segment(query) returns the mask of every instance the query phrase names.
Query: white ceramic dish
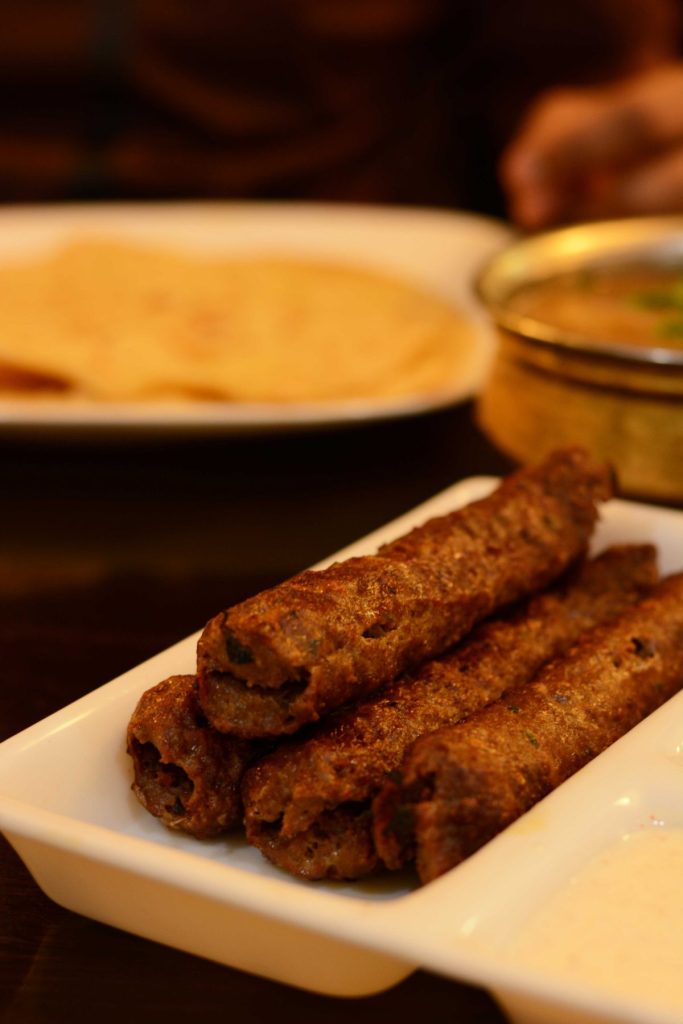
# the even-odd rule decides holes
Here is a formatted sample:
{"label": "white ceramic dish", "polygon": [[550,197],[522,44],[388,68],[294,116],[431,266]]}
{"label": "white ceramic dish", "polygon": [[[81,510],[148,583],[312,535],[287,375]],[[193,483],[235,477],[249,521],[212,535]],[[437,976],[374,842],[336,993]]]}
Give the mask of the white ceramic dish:
{"label": "white ceramic dish", "polygon": [[411,415],[453,404],[472,396],[482,383],[492,354],[493,336],[487,317],[474,294],[471,283],[484,262],[513,238],[511,229],[500,222],[471,214],[437,210],[306,203],[194,203],[91,204],[36,207],[6,207],[0,211],[0,261],[46,252],[74,237],[102,236],[169,247],[184,252],[238,254],[263,252],[331,259],[386,271],[426,288],[468,312],[476,329],[471,361],[436,394],[393,399],[284,404],[230,403],[97,403],[80,400],[0,398],[0,430],[37,430],[170,432],[286,430]]}
{"label": "white ceramic dish", "polygon": [[[675,698],[460,867],[420,890],[409,875],[366,884],[304,883],[285,876],[237,838],[203,843],[169,832],[138,805],[129,791],[130,769],[124,750],[125,726],[140,692],[170,674],[194,668],[195,635],[0,745],[0,826],[46,894],[65,907],[156,941],[297,986],[335,995],[363,995],[391,986],[418,966],[490,989],[515,1021],[525,1024],[572,1024],[617,1021],[635,1024],[680,1024],[680,1014],[671,1014],[520,967],[506,958],[506,944],[547,895],[598,850],[648,821],[651,814],[673,827],[683,824],[682,778],[683,694]],[[652,541],[660,547],[663,573],[683,567],[683,514],[669,510],[613,500],[607,506],[595,540],[596,549],[616,540]],[[483,495],[493,486],[491,478],[464,481],[334,557],[364,553],[419,522]]]}

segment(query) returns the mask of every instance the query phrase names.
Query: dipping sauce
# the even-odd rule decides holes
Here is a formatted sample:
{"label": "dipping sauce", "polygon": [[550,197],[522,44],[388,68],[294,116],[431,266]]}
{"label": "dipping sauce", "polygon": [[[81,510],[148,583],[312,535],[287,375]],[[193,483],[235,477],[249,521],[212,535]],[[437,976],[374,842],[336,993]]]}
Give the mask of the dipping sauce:
{"label": "dipping sauce", "polygon": [[683,268],[650,267],[594,268],[567,273],[525,286],[511,296],[506,303],[509,309],[563,332],[601,341],[663,347],[683,348]]}
{"label": "dipping sauce", "polygon": [[526,924],[509,951],[515,961],[575,981],[582,981],[622,996],[646,1000],[663,1009],[683,1011],[683,829],[652,827],[626,836],[587,865]]}

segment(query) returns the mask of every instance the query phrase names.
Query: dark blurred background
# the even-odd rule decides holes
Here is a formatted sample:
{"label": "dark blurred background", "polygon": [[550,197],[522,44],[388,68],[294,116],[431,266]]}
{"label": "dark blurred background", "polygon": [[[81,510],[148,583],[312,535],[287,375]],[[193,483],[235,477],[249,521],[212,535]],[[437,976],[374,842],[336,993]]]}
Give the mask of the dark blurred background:
{"label": "dark blurred background", "polygon": [[294,198],[443,205],[502,214],[505,205],[496,174],[497,158],[514,135],[532,99],[551,87],[609,81],[676,55],[679,47],[678,0],[520,0],[513,4],[500,0],[251,0],[247,3],[199,0],[3,0],[0,40],[0,202],[125,197]]}

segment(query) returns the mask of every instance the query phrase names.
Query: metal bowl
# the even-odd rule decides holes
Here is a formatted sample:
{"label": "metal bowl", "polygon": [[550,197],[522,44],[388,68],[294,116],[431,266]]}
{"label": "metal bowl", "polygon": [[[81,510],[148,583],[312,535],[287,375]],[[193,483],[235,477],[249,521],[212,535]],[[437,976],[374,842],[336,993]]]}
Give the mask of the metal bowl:
{"label": "metal bowl", "polygon": [[494,257],[478,277],[477,291],[497,327],[499,346],[478,402],[477,417],[482,428],[498,447],[520,461],[530,460],[559,445],[575,442],[583,444],[615,466],[623,494],[676,503],[683,502],[683,347],[645,346],[570,333],[510,309],[510,298],[524,286],[536,284],[568,272],[632,266],[683,267],[683,216],[630,219],[579,225],[524,238]]}

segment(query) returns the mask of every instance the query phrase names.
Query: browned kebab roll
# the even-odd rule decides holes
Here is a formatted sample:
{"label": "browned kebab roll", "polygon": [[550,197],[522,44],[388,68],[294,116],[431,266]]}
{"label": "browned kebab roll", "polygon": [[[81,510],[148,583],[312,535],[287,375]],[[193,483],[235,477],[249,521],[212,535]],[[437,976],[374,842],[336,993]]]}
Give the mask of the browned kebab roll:
{"label": "browned kebab roll", "polygon": [[128,725],[127,749],[133,761],[134,772],[133,791],[145,808],[171,828],[186,832],[198,838],[210,838],[242,822],[240,783],[245,769],[255,755],[255,744],[221,734],[209,727],[198,705],[196,678],[191,675],[177,675],[167,679],[145,692],[140,699]]}
{"label": "browned kebab roll", "polygon": [[243,787],[247,839],[270,860],[292,873],[311,879],[361,877],[375,869],[377,858],[371,832],[370,801],[383,783],[386,773],[398,767],[408,746],[419,736],[457,721],[496,698],[511,687],[531,678],[545,662],[568,649],[584,631],[624,610],[657,583],[656,550],[650,545],[615,547],[565,575],[562,580],[506,616],[487,621],[451,651],[355,705],[335,713],[309,730],[306,738],[286,741],[246,772]]}
{"label": "browned kebab roll", "polygon": [[420,879],[426,883],[461,862],[683,687],[683,573],[665,580],[647,597],[612,622],[595,628],[567,655],[548,664],[531,683],[511,690],[504,697],[461,722],[418,739],[408,752],[398,778],[388,781],[374,801],[375,842],[385,865],[396,870],[414,859]]}
{"label": "browned kebab roll", "polygon": [[434,519],[369,556],[352,558],[320,571],[309,570],[218,615],[207,624],[198,644],[197,667],[202,708],[213,727],[245,737],[290,733],[351,700],[359,698],[450,646],[499,606],[519,599],[554,580],[585,548],[597,517],[597,503],[612,495],[610,469],[595,462],[580,448],[557,451],[536,467],[523,469],[507,478],[493,494],[462,509]]}

